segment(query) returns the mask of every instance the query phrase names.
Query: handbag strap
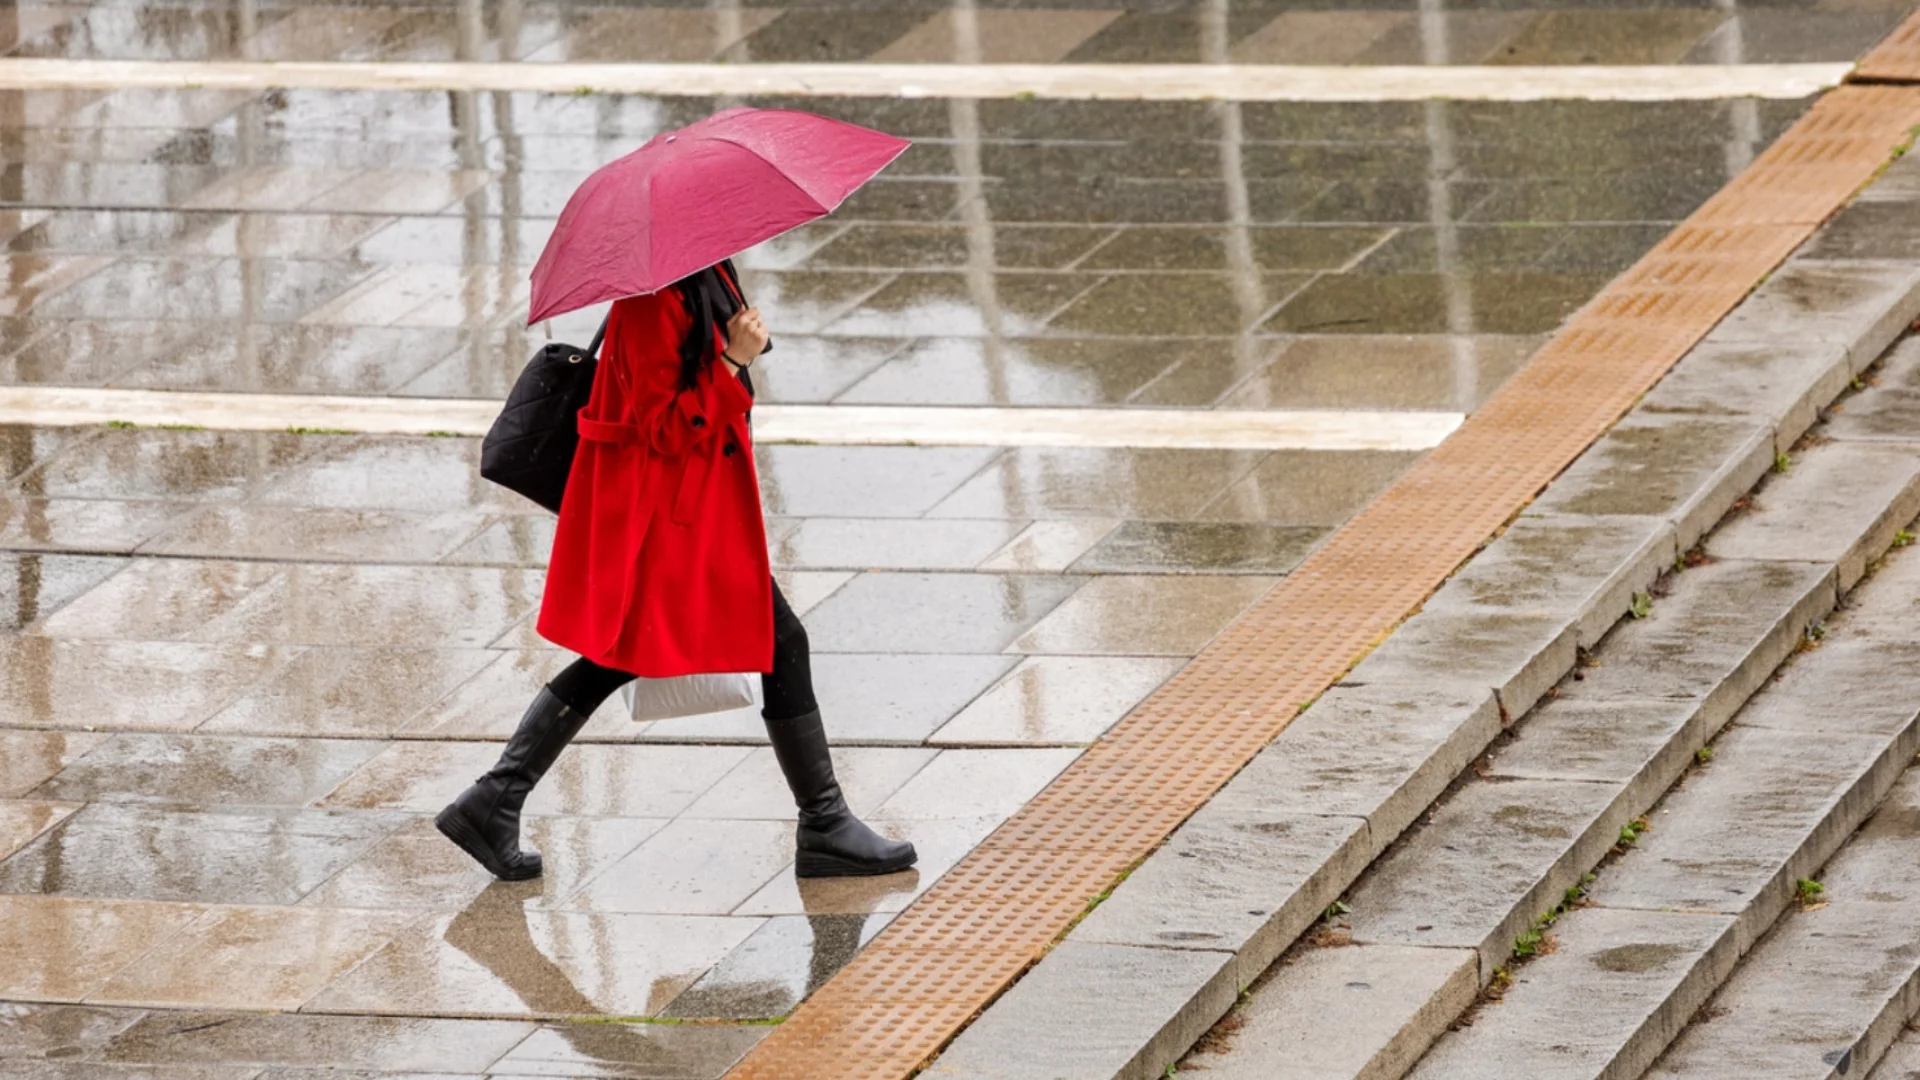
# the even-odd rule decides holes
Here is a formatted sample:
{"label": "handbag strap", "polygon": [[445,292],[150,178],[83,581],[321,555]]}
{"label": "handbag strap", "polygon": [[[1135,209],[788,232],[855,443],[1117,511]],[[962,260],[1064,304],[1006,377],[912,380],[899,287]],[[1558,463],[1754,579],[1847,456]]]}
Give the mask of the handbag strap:
{"label": "handbag strap", "polygon": [[611,312],[611,311],[604,317],[599,327],[596,331],[586,351],[588,356],[597,360],[599,352],[607,330]]}

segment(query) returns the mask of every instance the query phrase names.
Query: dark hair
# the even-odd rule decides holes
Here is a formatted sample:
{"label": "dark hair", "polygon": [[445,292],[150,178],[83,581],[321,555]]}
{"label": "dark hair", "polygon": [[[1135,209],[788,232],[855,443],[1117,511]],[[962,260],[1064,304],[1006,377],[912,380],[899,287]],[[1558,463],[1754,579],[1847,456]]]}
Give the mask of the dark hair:
{"label": "dark hair", "polygon": [[722,280],[720,266],[711,266],[677,281],[674,286],[691,321],[689,331],[679,344],[681,389],[691,391],[697,387],[699,375],[713,359],[716,326],[730,318],[737,306],[731,302],[732,294]]}

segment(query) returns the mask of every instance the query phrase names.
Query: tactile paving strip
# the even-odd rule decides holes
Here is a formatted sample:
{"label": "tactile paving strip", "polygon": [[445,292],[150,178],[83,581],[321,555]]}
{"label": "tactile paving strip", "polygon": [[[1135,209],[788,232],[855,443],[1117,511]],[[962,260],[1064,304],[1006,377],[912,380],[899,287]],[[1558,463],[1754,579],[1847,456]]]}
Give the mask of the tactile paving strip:
{"label": "tactile paving strip", "polygon": [[1920,12],[1916,12],[1906,22],[1868,54],[1856,68],[1853,78],[1892,81],[1920,81]]}
{"label": "tactile paving strip", "polygon": [[1587,306],[1456,432],[1415,465],[910,908],[727,1075],[738,1080],[893,1080],[911,1075],[1050,946],[1125,870],[1146,855],[1414,608],[1613,423],[1754,286],[1877,171],[1920,120],[1920,89],[1846,86],[1826,96],[1749,168]]}

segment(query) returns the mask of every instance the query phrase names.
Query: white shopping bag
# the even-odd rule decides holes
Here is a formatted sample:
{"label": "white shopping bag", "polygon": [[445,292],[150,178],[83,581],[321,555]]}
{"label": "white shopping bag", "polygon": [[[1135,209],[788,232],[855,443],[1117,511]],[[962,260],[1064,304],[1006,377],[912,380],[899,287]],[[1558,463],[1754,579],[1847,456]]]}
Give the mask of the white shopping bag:
{"label": "white shopping bag", "polygon": [[694,675],[660,679],[638,678],[623,686],[621,692],[633,720],[650,721],[729,711],[756,705],[758,676],[728,673]]}

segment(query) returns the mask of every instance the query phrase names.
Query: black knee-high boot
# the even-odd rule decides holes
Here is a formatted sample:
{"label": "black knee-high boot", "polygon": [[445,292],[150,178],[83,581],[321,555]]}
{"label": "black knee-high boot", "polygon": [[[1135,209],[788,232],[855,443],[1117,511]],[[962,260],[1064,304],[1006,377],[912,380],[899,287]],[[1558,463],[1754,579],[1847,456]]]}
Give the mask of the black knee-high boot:
{"label": "black knee-high boot", "polygon": [[519,848],[520,810],[530,792],[588,720],[544,687],[529,708],[495,766],[459,796],[435,818],[439,830],[500,879],[515,881],[536,878],[543,872],[540,854]]}
{"label": "black knee-high boot", "polygon": [[821,715],[817,710],[801,716],[765,722],[776,757],[800,810],[796,839],[796,875],[804,878],[887,874],[907,869],[918,859],[912,843],[887,839],[872,830],[851,812],[836,780]]}
{"label": "black knee-high boot", "polygon": [[806,630],[776,585],[773,591],[774,656],[771,670],[763,679],[763,717],[778,763],[799,807],[796,872],[799,877],[863,876],[891,873],[910,868],[918,858],[913,845],[881,837],[852,814],[836,780],[824,728],[813,692],[810,667],[810,645]]}

